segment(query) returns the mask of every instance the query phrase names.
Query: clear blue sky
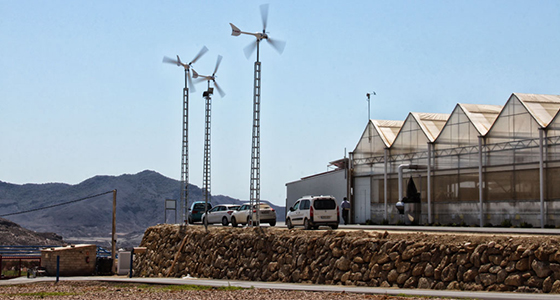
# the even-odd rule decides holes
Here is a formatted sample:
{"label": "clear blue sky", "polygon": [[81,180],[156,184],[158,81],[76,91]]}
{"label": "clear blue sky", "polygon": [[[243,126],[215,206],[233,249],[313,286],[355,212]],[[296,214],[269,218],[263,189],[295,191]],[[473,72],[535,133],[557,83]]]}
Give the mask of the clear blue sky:
{"label": "clear blue sky", "polygon": [[[196,63],[195,68],[201,74],[211,73],[218,54],[224,57],[218,75],[218,81],[227,94],[223,99],[216,95],[213,99],[212,132],[212,193],[244,199],[249,198],[252,109],[253,57],[245,59],[243,48],[255,39],[248,36],[233,37],[228,23],[232,22],[242,30],[255,32],[262,30],[259,9],[260,1],[4,1],[0,2],[0,180],[16,184],[58,182],[76,184],[92,176],[132,174],[149,168],[177,180],[180,176],[183,69],[162,62],[163,56],[179,55],[187,62],[205,45],[211,50]],[[504,104],[512,92],[560,94],[560,1],[270,1],[268,29],[272,37],[288,42],[281,56],[268,45],[262,44],[261,198],[283,206],[286,195],[285,183],[326,170],[328,162],[342,158],[345,150],[352,151],[367,123],[366,92],[377,91],[372,100],[371,116],[375,119],[404,120],[410,111],[450,113],[457,103]],[[190,97],[190,182],[202,186],[204,119],[203,83]]]}

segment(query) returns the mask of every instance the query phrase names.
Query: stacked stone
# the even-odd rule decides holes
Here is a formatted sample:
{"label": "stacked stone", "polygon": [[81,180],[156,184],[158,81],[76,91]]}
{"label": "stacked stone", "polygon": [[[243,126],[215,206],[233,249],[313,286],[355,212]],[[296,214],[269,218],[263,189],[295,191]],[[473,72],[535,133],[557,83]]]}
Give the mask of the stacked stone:
{"label": "stacked stone", "polygon": [[[523,239],[509,238],[471,242],[461,242],[450,239],[438,241],[421,234],[394,237],[387,234],[365,232],[284,230],[260,228],[212,228],[208,233],[202,228],[193,226],[185,227],[170,225],[158,225],[147,230],[141,245],[147,248],[147,253],[136,256],[134,263],[135,274],[142,276],[159,277],[167,276],[168,271],[172,277],[190,276],[220,279],[295,282],[321,284],[336,284],[361,286],[488,291],[504,291],[560,293],[560,253],[557,240],[551,239],[549,243],[530,243]],[[180,250],[177,262],[170,271],[176,253]],[[182,250],[178,248],[185,237],[186,241]]]}

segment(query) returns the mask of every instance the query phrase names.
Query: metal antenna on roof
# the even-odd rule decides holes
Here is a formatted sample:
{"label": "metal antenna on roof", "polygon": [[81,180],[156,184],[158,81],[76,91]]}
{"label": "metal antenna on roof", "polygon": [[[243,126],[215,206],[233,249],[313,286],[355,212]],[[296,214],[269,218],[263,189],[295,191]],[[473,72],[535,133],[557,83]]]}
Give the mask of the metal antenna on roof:
{"label": "metal antenna on roof", "polygon": [[251,35],[256,37],[256,41],[245,47],[244,51],[247,58],[251,55],[256,47],[257,53],[256,61],[254,67],[254,93],[253,97],[254,101],[253,110],[252,151],[251,164],[250,203],[252,207],[256,204],[256,217],[254,220],[251,212],[251,226],[260,226],[260,138],[260,100],[261,64],[259,60],[259,49],[260,41],[264,39],[278,52],[281,54],[285,46],[285,42],[271,39],[266,31],[268,15],[268,4],[264,4],[260,6],[261,17],[263,26],[262,32],[251,33],[242,31],[230,22],[233,36],[238,36],[242,34]]}
{"label": "metal antenna on roof", "polygon": [[371,118],[370,115],[370,96],[372,95],[376,95],[376,93],[374,92],[370,93],[366,93],[368,104],[368,123]]}
{"label": "metal antenna on roof", "polygon": [[163,61],[165,63],[175,64],[184,68],[185,74],[185,86],[183,90],[183,127],[181,173],[181,187],[180,200],[181,212],[183,220],[187,220],[188,200],[188,188],[189,180],[188,176],[189,172],[188,147],[188,124],[189,86],[191,86],[193,92],[195,91],[190,72],[193,64],[209,50],[204,45],[199,52],[190,63],[183,63],[177,54],[177,59],[175,59],[164,56]]}

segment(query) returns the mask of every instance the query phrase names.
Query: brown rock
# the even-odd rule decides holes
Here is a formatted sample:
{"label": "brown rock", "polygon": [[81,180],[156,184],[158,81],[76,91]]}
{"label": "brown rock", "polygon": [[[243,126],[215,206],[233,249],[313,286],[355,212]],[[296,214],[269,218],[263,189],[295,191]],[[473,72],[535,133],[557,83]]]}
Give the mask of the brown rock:
{"label": "brown rock", "polygon": [[419,263],[413,267],[412,271],[412,275],[418,277],[424,275],[424,270],[427,264],[428,263],[422,262],[424,263]]}
{"label": "brown rock", "polygon": [[463,281],[466,282],[471,282],[475,281],[476,276],[479,274],[477,269],[476,268],[472,268],[468,270],[463,274]]}
{"label": "brown rock", "polygon": [[417,288],[420,289],[431,289],[433,285],[433,280],[428,278],[422,277],[418,279],[418,283]]}
{"label": "brown rock", "polygon": [[454,264],[450,264],[442,270],[441,276],[441,280],[445,282],[447,282],[452,281],[456,279],[457,272],[457,268]]}
{"label": "brown rock", "polygon": [[552,271],[551,270],[550,265],[548,262],[544,262],[539,260],[533,260],[531,267],[538,277],[543,278],[548,277]]}
{"label": "brown rock", "polygon": [[418,281],[416,277],[410,277],[404,282],[403,287],[404,288],[416,288],[418,284]]}
{"label": "brown rock", "polygon": [[433,266],[429,263],[428,263],[425,268],[424,270],[424,274],[426,277],[430,277],[434,276],[434,270]]}
{"label": "brown rock", "polygon": [[554,293],[555,294],[560,293],[560,280],[556,280],[553,284],[551,288],[550,293]]}
{"label": "brown rock", "polygon": [[554,281],[554,279],[553,278],[549,276],[543,281],[543,285],[542,289],[544,293],[548,293],[551,292]]}
{"label": "brown rock", "polygon": [[355,258],[354,256],[353,262],[359,264],[365,263],[364,262],[364,261],[362,257],[356,256]]}
{"label": "brown rock", "polygon": [[485,273],[481,273],[483,274],[479,274],[480,281],[483,286],[489,286],[497,282],[497,277],[495,274]]}
{"label": "brown rock", "polygon": [[397,284],[402,285],[410,278],[410,274],[406,273],[402,273],[398,275],[397,280]]}
{"label": "brown rock", "polygon": [[521,276],[518,274],[512,274],[508,276],[507,276],[504,282],[505,285],[517,287],[522,285],[523,281]]}
{"label": "brown rock", "polygon": [[341,257],[337,260],[335,265],[337,269],[343,271],[347,271],[349,270],[351,265],[351,261],[345,257],[343,257],[345,256]]}
{"label": "brown rock", "polygon": [[399,273],[404,273],[408,271],[410,269],[411,265],[409,262],[404,262],[400,261],[402,262],[397,262],[395,266],[396,266],[398,274]]}
{"label": "brown rock", "polygon": [[525,258],[520,259],[516,264],[515,266],[516,270],[523,271],[529,270],[530,269],[530,265],[529,258],[525,257]]}
{"label": "brown rock", "polygon": [[390,283],[395,283],[397,280],[397,278],[399,275],[396,270],[394,270],[394,269],[390,271],[387,276],[387,281]]}
{"label": "brown rock", "polygon": [[501,269],[497,274],[497,279],[496,279],[498,283],[502,283],[504,282],[506,277],[508,276],[508,272],[503,269]]}

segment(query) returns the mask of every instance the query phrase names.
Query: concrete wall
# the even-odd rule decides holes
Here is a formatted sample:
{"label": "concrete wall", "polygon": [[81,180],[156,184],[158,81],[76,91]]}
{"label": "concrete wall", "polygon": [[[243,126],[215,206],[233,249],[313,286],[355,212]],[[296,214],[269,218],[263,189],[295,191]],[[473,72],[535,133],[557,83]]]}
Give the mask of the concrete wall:
{"label": "concrete wall", "polygon": [[72,246],[63,247],[49,248],[41,250],[41,266],[45,268],[49,275],[53,276],[56,275],[57,265],[57,256],[60,256],[59,271],[60,276],[86,276],[94,274],[95,270],[97,247],[96,245],[70,245]]}
{"label": "concrete wall", "polygon": [[[211,227],[207,233],[201,226],[158,225],[147,230],[140,245],[148,250],[135,256],[133,266],[135,275],[153,277],[181,277],[189,275],[193,277],[236,280],[272,281],[405,288],[501,291],[560,293],[560,252],[558,241],[550,237],[483,236],[418,234],[393,234],[372,232],[331,230],[326,231],[284,230],[273,228],[231,228]],[[172,265],[177,254],[177,263]]]}
{"label": "concrete wall", "polygon": [[347,194],[347,180],[345,176],[347,170],[341,169],[304,178],[298,181],[292,182],[286,184],[287,190],[286,209],[289,209],[300,197],[308,195],[328,195],[335,196],[339,205]]}

